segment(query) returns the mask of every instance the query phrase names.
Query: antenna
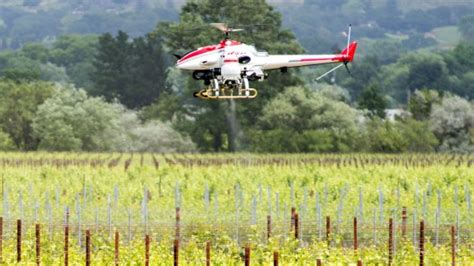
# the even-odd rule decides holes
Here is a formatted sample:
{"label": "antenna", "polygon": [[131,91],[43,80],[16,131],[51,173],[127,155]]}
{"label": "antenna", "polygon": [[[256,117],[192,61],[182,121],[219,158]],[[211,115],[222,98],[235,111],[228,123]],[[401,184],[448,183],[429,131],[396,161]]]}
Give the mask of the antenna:
{"label": "antenna", "polygon": [[347,58],[349,58],[349,49],[350,45],[351,37],[352,24],[349,24],[348,36],[347,49]]}

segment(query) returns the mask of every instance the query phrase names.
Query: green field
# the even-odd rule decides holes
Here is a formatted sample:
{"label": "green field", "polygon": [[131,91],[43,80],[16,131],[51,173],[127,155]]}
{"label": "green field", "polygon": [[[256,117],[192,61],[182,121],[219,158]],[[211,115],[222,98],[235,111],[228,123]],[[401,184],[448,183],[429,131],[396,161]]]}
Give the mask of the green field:
{"label": "green field", "polygon": [[[243,246],[251,246],[251,259],[261,265],[268,265],[273,259],[273,251],[279,251],[282,265],[304,265],[320,259],[325,263],[350,264],[360,259],[366,264],[388,263],[388,234],[389,218],[393,218],[394,236],[393,262],[397,265],[415,264],[418,260],[419,230],[421,219],[425,221],[426,262],[432,265],[450,262],[450,226],[457,228],[457,261],[467,263],[474,262],[471,233],[473,228],[472,218],[471,194],[474,177],[472,169],[473,157],[448,155],[249,155],[150,155],[35,153],[28,154],[7,153],[0,155],[0,165],[2,169],[3,261],[9,265],[16,261],[17,219],[21,219],[23,227],[23,260],[33,264],[35,255],[34,223],[41,224],[42,262],[46,265],[61,264],[64,259],[64,224],[67,219],[70,229],[69,262],[82,264],[84,260],[85,230],[90,229],[92,236],[92,263],[100,265],[110,265],[114,259],[114,232],[120,232],[120,262],[144,264],[144,237],[147,233],[151,238],[150,257],[151,265],[170,265],[173,259],[173,240],[176,236],[175,208],[180,207],[179,233],[181,265],[202,265],[205,259],[204,248],[206,242],[211,241],[213,263],[230,265],[242,263]],[[353,252],[353,220],[356,216],[358,223],[358,253]],[[298,215],[298,240],[296,240],[290,212],[293,207]],[[326,234],[326,217],[330,218],[330,240],[328,245]],[[271,238],[267,239],[267,216],[271,217]],[[407,218],[404,223],[401,215],[403,207],[407,207]],[[403,225],[406,229],[406,236],[402,237]],[[66,219],[66,209],[70,216]]]}
{"label": "green field", "polygon": [[445,27],[441,27],[433,29],[432,33],[433,33],[437,40],[439,44],[440,48],[451,49],[453,48],[460,42],[461,38],[461,34],[459,31],[457,26],[447,26]]}

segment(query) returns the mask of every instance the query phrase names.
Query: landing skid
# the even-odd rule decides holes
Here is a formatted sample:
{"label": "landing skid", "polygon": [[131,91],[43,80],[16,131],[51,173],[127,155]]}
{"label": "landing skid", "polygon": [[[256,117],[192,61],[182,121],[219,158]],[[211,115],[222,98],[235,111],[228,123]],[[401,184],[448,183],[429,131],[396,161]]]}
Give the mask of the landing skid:
{"label": "landing skid", "polygon": [[253,99],[257,97],[258,93],[256,89],[250,88],[246,90],[241,90],[241,93],[237,95],[234,95],[232,89],[220,89],[219,93],[215,93],[217,92],[215,90],[211,88],[207,88],[194,93],[194,97],[197,97],[201,99],[210,100],[216,100],[237,99]]}

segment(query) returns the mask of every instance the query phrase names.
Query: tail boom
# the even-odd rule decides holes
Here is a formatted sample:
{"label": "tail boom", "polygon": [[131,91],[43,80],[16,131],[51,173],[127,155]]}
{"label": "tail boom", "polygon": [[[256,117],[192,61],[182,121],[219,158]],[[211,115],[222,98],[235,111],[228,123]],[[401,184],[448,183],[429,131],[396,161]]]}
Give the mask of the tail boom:
{"label": "tail boom", "polygon": [[263,65],[264,70],[276,69],[286,67],[300,67],[304,66],[317,65],[339,63],[345,63],[352,62],[356,52],[357,46],[357,42],[352,42],[349,47],[343,50],[340,54],[326,55],[272,55],[268,56],[266,61]]}

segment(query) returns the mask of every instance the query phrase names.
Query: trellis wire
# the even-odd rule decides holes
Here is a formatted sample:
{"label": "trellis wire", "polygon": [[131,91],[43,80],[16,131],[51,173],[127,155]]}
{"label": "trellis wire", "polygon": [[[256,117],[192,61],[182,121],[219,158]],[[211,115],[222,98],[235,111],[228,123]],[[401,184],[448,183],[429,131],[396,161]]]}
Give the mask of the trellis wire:
{"label": "trellis wire", "polygon": [[276,192],[275,197],[275,208],[276,214],[275,214],[278,221],[280,218],[280,196],[279,192]]}
{"label": "trellis wire", "polygon": [[359,201],[358,214],[356,216],[358,219],[358,224],[362,225],[363,223],[363,194],[362,187],[359,187]]}
{"label": "trellis wire", "polygon": [[438,246],[439,244],[439,226],[440,222],[441,206],[441,193],[438,188],[437,193],[437,205],[435,217],[435,245]]}
{"label": "trellis wire", "polygon": [[379,187],[379,224],[381,224],[381,226],[384,222],[384,195],[381,187]]}
{"label": "trellis wire", "polygon": [[18,195],[18,200],[19,216],[22,221],[24,218],[24,210],[23,199],[23,195],[21,190],[19,190]]}
{"label": "trellis wire", "polygon": [[218,193],[216,190],[214,193],[214,219],[212,220],[216,221],[217,221],[217,220],[219,216],[219,208]]}
{"label": "trellis wire", "polygon": [[112,204],[111,200],[110,195],[107,195],[107,217],[108,233],[108,237],[109,239],[112,238],[112,208],[111,204]]}
{"label": "trellis wire", "polygon": [[267,186],[267,202],[268,206],[267,215],[272,215],[272,197],[271,199],[272,194],[271,187],[269,186]]}
{"label": "trellis wire", "polygon": [[457,232],[456,231],[457,235],[456,239],[457,243],[457,246],[459,246],[460,233],[459,232],[461,231],[460,224],[459,216],[460,216],[459,208],[458,195],[458,187],[456,184],[454,187],[454,199],[456,211],[456,221],[455,221]]}
{"label": "trellis wire", "polygon": [[[149,232],[148,229],[148,196],[147,198],[148,191],[145,186],[144,191],[144,193],[142,203],[142,216],[143,224],[145,229],[145,233],[147,236]],[[175,204],[177,204],[176,195],[175,197]]]}
{"label": "trellis wire", "polygon": [[210,222],[210,197],[208,184],[206,183],[205,185],[204,200],[206,215],[207,213],[208,222]]}
{"label": "trellis wire", "polygon": [[373,242],[375,246],[377,243],[377,229],[376,231],[377,225],[377,209],[375,208],[373,208]]}
{"label": "trellis wire", "polygon": [[316,220],[318,228],[318,239],[321,240],[322,238],[322,220],[321,209],[321,205],[319,197],[319,192],[316,192],[315,200],[316,202]]}
{"label": "trellis wire", "polygon": [[241,185],[237,184],[235,186],[235,221],[236,225],[235,230],[235,238],[237,239],[237,243],[241,244],[240,243],[239,233],[240,209],[240,186]]}
{"label": "trellis wire", "polygon": [[77,232],[78,244],[81,248],[82,246],[82,239],[81,235],[82,231],[81,226],[82,225],[81,218],[81,208],[80,201],[77,195],[76,196],[75,200],[76,202],[76,206],[77,224]]}
{"label": "trellis wire", "polygon": [[252,198],[251,215],[251,223],[252,225],[256,225],[257,221],[257,200],[255,196],[253,194]]}

